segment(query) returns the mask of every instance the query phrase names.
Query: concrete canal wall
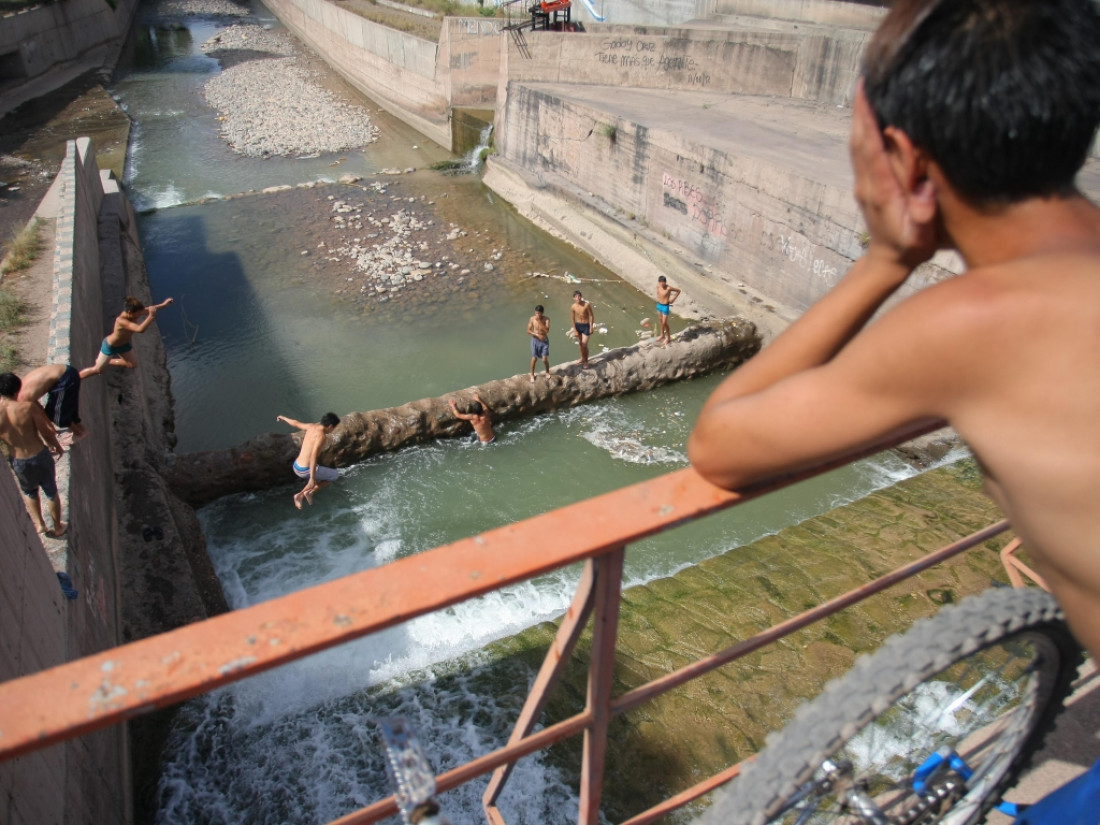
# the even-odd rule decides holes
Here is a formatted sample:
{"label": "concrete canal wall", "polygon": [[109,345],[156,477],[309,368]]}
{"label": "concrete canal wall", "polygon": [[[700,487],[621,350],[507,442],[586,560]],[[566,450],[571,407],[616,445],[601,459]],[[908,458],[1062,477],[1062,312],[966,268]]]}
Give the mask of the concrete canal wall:
{"label": "concrete canal wall", "polygon": [[[852,196],[846,146],[849,109],[861,55],[883,10],[851,3],[785,3],[774,11],[786,18],[750,16],[767,13],[757,2],[718,3],[713,23],[663,29],[641,26],[592,26],[586,34],[527,33],[525,47],[505,42],[497,104],[495,149],[485,181],[532,219],[566,238],[647,291],[660,273],[682,283],[690,293],[757,294],[790,320],[831,289],[861,251],[862,220]],[[959,269],[950,256],[943,256],[914,282],[919,287]],[[601,213],[605,220],[556,220],[547,198],[586,214]]]}
{"label": "concrete canal wall", "polygon": [[453,107],[492,108],[499,76],[501,19],[445,17],[439,44],[374,23],[327,0],[271,0],[265,4],[292,31],[360,91],[382,104],[387,110],[447,149],[452,146],[450,115]]}
{"label": "concrete canal wall", "polygon": [[[91,386],[81,397],[81,416],[92,435],[59,462],[59,488],[69,529],[66,541],[45,540],[50,553],[34,530],[11,472],[5,467],[0,473],[0,567],[4,597],[0,602],[0,632],[4,653],[0,658],[0,678],[7,680],[116,646],[122,641],[120,595],[120,563],[113,484],[111,428],[106,391]],[[103,329],[99,229],[119,226],[119,193],[111,183],[106,193],[89,140],[71,141],[55,186],[59,201],[56,218],[56,246],[53,252],[55,291],[51,318],[49,362],[91,364]],[[0,822],[18,824],[127,822],[131,796],[125,728],[119,726],[0,764]],[[74,601],[63,597],[55,571],[67,572],[80,594]]]}
{"label": "concrete canal wall", "polygon": [[51,0],[0,16],[0,117],[24,102],[59,87],[88,69],[112,67],[129,31],[139,0],[119,0],[113,5],[101,0]]}
{"label": "concrete canal wall", "polygon": [[[194,512],[169,494],[158,469],[174,442],[169,381],[163,345],[155,326],[134,341],[141,368],[131,371],[119,370],[82,382],[79,413],[90,434],[58,461],[59,490],[69,533],[60,541],[36,535],[12,473],[5,466],[0,473],[0,678],[6,681],[200,619],[225,608],[221,589],[212,571]],[[38,215],[54,223],[53,284],[47,363],[91,364],[126,294],[150,302],[133,209],[109,173],[100,171],[89,139],[71,140],[59,174]],[[13,825],[126,823],[132,821],[134,791],[149,793],[147,771],[155,768],[164,717],[156,715],[97,732],[0,764],[0,822]],[[77,593],[76,599],[65,599],[56,573],[68,574]],[[155,525],[161,529],[155,543],[144,537],[144,528]],[[136,783],[131,778],[131,752],[138,770]]]}

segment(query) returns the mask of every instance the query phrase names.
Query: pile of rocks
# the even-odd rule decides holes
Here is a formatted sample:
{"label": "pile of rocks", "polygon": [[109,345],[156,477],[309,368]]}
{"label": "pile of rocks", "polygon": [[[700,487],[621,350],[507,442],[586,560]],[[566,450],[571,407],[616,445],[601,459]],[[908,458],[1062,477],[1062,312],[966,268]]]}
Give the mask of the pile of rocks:
{"label": "pile of rocks", "polygon": [[369,144],[375,140],[378,132],[364,108],[341,101],[316,81],[295,40],[287,33],[266,30],[256,25],[238,24],[227,28],[203,44],[202,50],[222,63],[224,70],[210,79],[204,87],[205,100],[220,114],[222,135],[234,150],[254,158],[275,155],[298,156],[340,151]]}
{"label": "pile of rocks", "polygon": [[163,16],[211,16],[244,17],[249,16],[251,12],[246,5],[236,3],[229,0],[162,0],[155,6],[155,14]]}
{"label": "pile of rocks", "polygon": [[[447,264],[443,261],[432,262],[421,260],[418,253],[427,250],[427,242],[417,240],[414,235],[433,226],[434,221],[422,221],[418,215],[395,204],[397,211],[379,216],[364,212],[365,206],[334,199],[332,220],[336,228],[364,233],[348,240],[346,244],[329,251],[331,261],[348,260],[365,276],[360,288],[361,293],[373,292],[383,294],[399,290],[411,284],[422,280],[436,268],[442,270]],[[371,188],[381,194],[385,194],[385,188],[375,183]],[[378,202],[369,207],[378,211]]]}

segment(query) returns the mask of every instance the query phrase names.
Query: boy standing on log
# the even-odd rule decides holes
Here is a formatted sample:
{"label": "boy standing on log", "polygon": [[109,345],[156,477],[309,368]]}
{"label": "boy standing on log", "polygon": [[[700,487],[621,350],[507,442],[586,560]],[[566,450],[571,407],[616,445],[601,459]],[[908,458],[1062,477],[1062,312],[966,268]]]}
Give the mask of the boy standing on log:
{"label": "boy standing on log", "polygon": [[[806,468],[923,422],[944,420],[957,429],[980,461],[987,491],[1003,510],[1062,607],[1077,639],[1100,661],[1100,513],[1095,502],[1100,476],[1100,212],[1074,185],[1100,123],[1100,11],[1091,0],[899,0],[868,47],[853,110],[851,149],[856,194],[870,235],[867,251],[838,285],[771,345],[726,380],[705,404],[689,443],[690,460],[704,477],[730,490],[782,471]],[[872,314],[938,249],[956,249],[967,265],[966,274],[929,286],[869,324]],[[1100,763],[1092,770],[1094,793],[1100,793]]]}
{"label": "boy standing on log", "polygon": [[543,305],[536,305],[534,314],[529,320],[527,327],[527,332],[531,337],[531,349],[530,382],[535,383],[535,372],[537,361],[541,358],[544,364],[547,378],[550,374],[549,353],[549,335],[550,319],[542,314],[544,310]]}

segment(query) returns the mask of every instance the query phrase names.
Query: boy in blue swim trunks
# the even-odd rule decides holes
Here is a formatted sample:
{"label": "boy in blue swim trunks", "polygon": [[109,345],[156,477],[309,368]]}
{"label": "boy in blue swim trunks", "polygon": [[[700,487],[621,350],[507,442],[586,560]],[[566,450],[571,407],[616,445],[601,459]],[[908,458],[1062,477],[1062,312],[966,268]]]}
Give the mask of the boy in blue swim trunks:
{"label": "boy in blue swim trunks", "polygon": [[666,277],[662,275],[658,279],[656,307],[659,313],[660,325],[660,333],[658,340],[664,347],[671,343],[671,338],[668,321],[671,305],[681,293],[680,289],[668,286]]}
{"label": "boy in blue swim trunks", "polygon": [[548,317],[543,315],[544,309],[542,305],[536,305],[535,313],[529,320],[527,327],[527,332],[531,337],[531,349],[530,382],[535,383],[535,372],[537,361],[541,358],[544,364],[547,378],[550,374],[549,353],[550,346],[549,341],[549,331],[550,321]]}
{"label": "boy in blue swim trunks", "polygon": [[[56,484],[54,459],[51,453],[60,458],[63,450],[44,411],[36,401],[19,401],[18,397],[22,386],[21,380],[12,373],[0,374],[0,440],[7,446],[9,460],[21,491],[25,498],[25,505],[38,533],[57,539],[66,532],[67,526],[61,519],[61,504]],[[42,515],[39,490],[45,495],[53,529],[47,529]]]}
{"label": "boy in blue swim trunks", "polygon": [[339,474],[336,469],[318,465],[318,458],[325,441],[326,436],[332,432],[339,423],[340,419],[335,413],[329,412],[323,415],[319,423],[305,423],[279,415],[276,420],[286,423],[304,432],[298,457],[292,463],[292,470],[298,477],[306,480],[306,485],[293,498],[295,507],[300,510],[304,501],[312,505],[314,493],[337,480]]}
{"label": "boy in blue swim trunks", "polygon": [[[727,378],[706,403],[688,443],[689,458],[705,479],[735,490],[762,478],[815,465],[923,422],[945,421],[957,430],[977,457],[987,491],[1008,518],[1039,573],[1061,605],[1074,634],[1095,660],[1100,660],[1100,515],[1095,499],[1100,474],[1100,210],[1075,185],[1100,126],[1100,9],[1094,0],[897,0],[868,46],[853,105],[850,146],[856,197],[867,225],[867,250],[835,287],[763,351]],[[1038,804],[1018,820],[1029,825],[1095,825],[1100,819],[1100,767]],[[963,274],[932,284],[871,320],[917,267],[941,249],[955,249],[967,267]]]}
{"label": "boy in blue swim trunks", "polygon": [[[173,303],[172,297],[152,307],[145,307],[143,303],[135,298],[126,296],[123,312],[116,318],[113,330],[102,342],[100,352],[94,365],[80,371],[79,375],[81,379],[94,375],[101,374],[108,365],[132,369],[138,367],[136,357],[132,351],[131,339],[134,334],[146,331],[156,318],[157,311]],[[138,323],[137,318],[143,310],[147,315]]]}

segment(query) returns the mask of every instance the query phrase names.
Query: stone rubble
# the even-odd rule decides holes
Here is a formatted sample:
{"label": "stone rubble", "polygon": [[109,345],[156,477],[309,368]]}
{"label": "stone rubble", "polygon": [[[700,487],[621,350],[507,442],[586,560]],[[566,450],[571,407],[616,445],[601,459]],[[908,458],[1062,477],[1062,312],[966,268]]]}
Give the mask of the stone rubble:
{"label": "stone rubble", "polygon": [[239,4],[230,0],[161,0],[156,6],[156,14],[166,16],[203,16],[248,17],[251,13],[247,5]]}
{"label": "stone rubble", "polygon": [[377,138],[378,131],[363,108],[339,100],[319,83],[294,38],[287,32],[266,30],[259,25],[242,23],[224,29],[202,45],[202,52],[222,62],[223,70],[204,85],[204,96],[208,104],[218,111],[222,136],[236,152],[253,157],[315,155],[365,146]]}

